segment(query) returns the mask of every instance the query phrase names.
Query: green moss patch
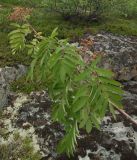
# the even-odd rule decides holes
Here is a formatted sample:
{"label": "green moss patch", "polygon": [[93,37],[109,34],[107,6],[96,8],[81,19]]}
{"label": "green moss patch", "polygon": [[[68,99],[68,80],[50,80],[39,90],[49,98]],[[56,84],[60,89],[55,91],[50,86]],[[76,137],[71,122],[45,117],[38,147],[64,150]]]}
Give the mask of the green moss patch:
{"label": "green moss patch", "polygon": [[25,76],[23,77],[22,77],[19,79],[11,83],[11,89],[12,91],[20,93],[21,92],[25,93],[29,93],[33,91],[45,90],[46,88],[46,82],[44,83],[45,82],[42,83],[29,81],[25,80],[28,78]]}

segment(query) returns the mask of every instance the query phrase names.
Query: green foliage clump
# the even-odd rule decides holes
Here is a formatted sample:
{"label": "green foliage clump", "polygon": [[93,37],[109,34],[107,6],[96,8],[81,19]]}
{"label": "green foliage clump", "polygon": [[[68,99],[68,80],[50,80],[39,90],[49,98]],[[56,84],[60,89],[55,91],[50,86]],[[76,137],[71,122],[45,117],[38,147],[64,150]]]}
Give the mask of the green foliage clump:
{"label": "green foliage clump", "polygon": [[121,18],[117,19],[119,18],[115,19],[114,17],[113,22],[111,19],[107,20],[105,24],[102,25],[102,29],[106,30],[105,31],[113,33],[117,35],[125,35],[132,36],[130,35],[135,36],[137,36],[137,29],[136,31],[137,20],[133,19],[135,20],[132,19],[128,20],[129,19],[124,19],[124,20]]}
{"label": "green foliage clump", "polygon": [[36,83],[29,80],[26,80],[27,76],[24,76],[15,81],[10,84],[10,89],[15,92],[19,93],[24,92],[22,93],[26,93],[28,94],[33,91],[46,90],[46,82],[41,82],[43,83],[39,82]]}
{"label": "green foliage clump", "polygon": [[37,0],[28,0],[30,1],[26,0],[1,0],[1,3],[7,4],[10,5],[8,4],[15,5],[19,5],[26,6],[33,7],[41,5],[41,3]]}
{"label": "green foliage clump", "polygon": [[[1,7],[0,10],[0,24],[1,24],[5,23],[5,25],[8,20],[7,17],[11,11],[11,8],[7,8]],[[1,28],[1,27],[0,26],[0,28]]]}
{"label": "green foliage clump", "polygon": [[102,0],[83,0],[85,1],[81,0],[64,0],[66,1],[58,0],[60,1],[52,0],[48,0],[47,2],[46,0],[47,7],[50,8],[50,9],[60,13],[65,17],[67,18],[68,17],[69,19],[69,16],[91,16],[95,17],[101,14],[103,9],[104,9],[105,6]]}
{"label": "green foliage clump", "polygon": [[111,1],[105,0],[67,0],[58,0],[60,1],[53,0],[49,0],[44,3],[46,3],[48,8],[57,12],[61,13],[64,17],[68,19],[73,16],[83,16],[84,18],[88,17],[88,21],[90,19],[92,20],[97,19],[100,17],[104,18],[104,15],[115,16],[133,17],[137,15],[137,1],[135,0],[129,0],[131,1],[123,0],[115,0]]}
{"label": "green foliage clump", "polygon": [[118,16],[120,15],[121,16],[133,18],[133,17],[137,16],[137,1],[135,0],[129,0],[131,1],[123,0],[114,0],[112,3],[113,12],[111,12]]}
{"label": "green foliage clump", "polygon": [[[36,82],[46,82],[46,86],[47,86],[50,97],[53,101],[53,108],[52,117],[53,121],[58,122],[63,125],[66,132],[65,136],[60,142],[58,146],[58,152],[61,153],[65,152],[69,155],[73,154],[76,149],[77,139],[80,133],[79,132],[80,128],[84,128],[88,133],[95,127],[99,129],[101,121],[105,114],[108,109],[114,114],[114,108],[122,107],[121,100],[123,92],[121,88],[121,84],[113,79],[113,74],[111,71],[99,68],[97,64],[100,62],[100,57],[88,64],[84,62],[84,61],[78,52],[76,47],[68,43],[68,41],[63,39],[59,40],[57,37],[57,29],[54,29],[51,35],[47,37],[42,36],[41,33],[37,33],[29,24],[25,25],[15,25],[16,29],[9,34],[10,43],[14,55],[19,50],[26,49],[32,60],[29,71],[28,78]],[[31,39],[27,40],[27,36],[34,34]]]}

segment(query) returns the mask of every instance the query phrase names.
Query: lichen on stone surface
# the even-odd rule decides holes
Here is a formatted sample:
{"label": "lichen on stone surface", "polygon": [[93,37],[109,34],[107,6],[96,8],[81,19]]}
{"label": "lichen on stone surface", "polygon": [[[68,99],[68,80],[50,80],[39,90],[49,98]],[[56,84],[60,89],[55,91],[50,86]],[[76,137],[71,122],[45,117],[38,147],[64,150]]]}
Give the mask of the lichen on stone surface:
{"label": "lichen on stone surface", "polygon": [[41,158],[40,148],[37,141],[37,135],[35,134],[35,130],[33,126],[31,125],[26,129],[16,127],[15,123],[14,123],[17,117],[18,111],[21,106],[21,104],[27,102],[27,98],[26,96],[21,94],[16,100],[14,104],[14,107],[10,106],[4,109],[1,115],[0,120],[1,131],[0,132],[0,160],[10,160],[8,159],[15,160],[13,159],[17,160],[19,159],[24,160],[28,159],[29,160],[40,160]]}

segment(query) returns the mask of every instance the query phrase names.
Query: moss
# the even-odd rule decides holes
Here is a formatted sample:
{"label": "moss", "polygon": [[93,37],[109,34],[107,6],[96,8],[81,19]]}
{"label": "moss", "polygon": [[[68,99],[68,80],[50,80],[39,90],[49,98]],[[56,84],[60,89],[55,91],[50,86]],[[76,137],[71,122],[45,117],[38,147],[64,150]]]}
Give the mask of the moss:
{"label": "moss", "polygon": [[115,19],[114,17],[113,22],[109,17],[109,21],[108,19],[102,26],[102,29],[106,31],[107,31],[120,35],[118,34],[123,35],[136,36],[137,34],[137,28],[136,30],[137,24],[137,20],[135,19],[129,19],[131,20],[127,19],[122,18],[124,19]]}
{"label": "moss", "polygon": [[13,135],[13,140],[9,143],[7,139],[7,143],[0,144],[0,159],[3,160],[15,159],[28,160],[40,160],[41,158],[41,154],[38,152],[34,152],[34,147],[32,143],[32,139],[29,137],[22,138],[18,133],[17,133]]}
{"label": "moss", "polygon": [[11,7],[1,7],[0,10],[0,23],[1,25],[6,23],[8,21],[8,17],[11,11]]}
{"label": "moss", "polygon": [[[15,5],[23,6],[28,7],[28,6],[31,7],[36,6],[37,4],[37,6],[41,5],[39,1],[37,0],[32,0],[31,2],[31,0],[30,1],[26,0],[1,0],[0,2],[4,5],[8,6]],[[32,1],[34,2],[32,4]]]}
{"label": "moss", "polygon": [[45,90],[46,88],[46,82],[44,83],[45,82],[41,83],[29,81],[26,81],[26,76],[25,76],[23,77],[22,77],[19,79],[11,83],[11,89],[12,91],[20,93],[21,92],[25,93],[29,93],[33,91]]}
{"label": "moss", "polygon": [[56,13],[46,12],[46,11],[42,9],[38,9],[37,11],[36,9],[32,16],[30,20],[31,24],[37,29],[35,30],[41,31],[47,35],[48,35],[52,32],[54,28],[58,27],[58,37],[61,38],[65,38],[74,39],[83,35],[87,30],[88,29],[93,32],[90,33],[96,32],[98,29],[98,24],[88,23],[90,22],[80,21],[80,20],[76,22],[68,21],[64,20],[60,15],[61,14]]}
{"label": "moss", "polygon": [[47,35],[49,35],[52,31],[54,28],[58,27],[59,37],[60,38],[64,38],[75,39],[80,37],[83,36],[84,33],[93,33],[91,34],[97,33],[103,30],[103,31],[107,31],[118,34],[127,35],[137,35],[137,31],[136,28],[137,24],[137,20],[135,19],[127,19],[123,17],[124,18],[107,17],[103,17],[103,19],[99,22],[92,22],[81,20],[76,20],[75,22],[71,21],[65,21],[59,14],[55,13],[49,13],[42,9],[37,9],[39,10],[35,10],[35,11],[31,18],[31,22],[34,27],[39,31],[41,31]]}

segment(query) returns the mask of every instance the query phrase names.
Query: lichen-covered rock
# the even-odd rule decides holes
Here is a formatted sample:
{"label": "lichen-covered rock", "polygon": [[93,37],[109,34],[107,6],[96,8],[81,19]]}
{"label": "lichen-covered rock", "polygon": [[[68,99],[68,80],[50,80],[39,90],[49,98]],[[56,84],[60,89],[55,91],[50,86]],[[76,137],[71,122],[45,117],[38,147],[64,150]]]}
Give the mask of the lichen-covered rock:
{"label": "lichen-covered rock", "polygon": [[[9,118],[10,113],[12,113],[10,119],[12,125],[11,129],[12,133],[14,129],[25,130],[27,131],[29,128],[33,127],[35,131],[35,137],[37,137],[37,143],[39,146],[42,157],[42,160],[91,160],[133,160],[137,159],[137,128],[128,122],[123,119],[121,115],[117,113],[117,120],[114,120],[111,115],[108,115],[103,119],[100,131],[93,129],[92,133],[88,134],[82,131],[81,130],[81,135],[78,139],[78,144],[76,152],[73,157],[69,158],[65,155],[61,155],[59,156],[56,152],[56,146],[58,142],[64,134],[63,127],[56,123],[52,123],[51,118],[51,102],[46,91],[42,91],[38,92],[33,92],[29,95],[17,95],[17,99],[13,104],[13,105],[5,109]],[[123,103],[126,111],[129,114],[135,119],[137,118],[136,109],[137,102],[136,100],[137,94],[137,90],[136,81],[130,82],[124,82],[125,90],[125,94],[123,99]]]}
{"label": "lichen-covered rock", "polygon": [[4,109],[1,115],[0,120],[0,160],[18,159],[27,160],[25,159],[39,160],[41,159],[41,155],[39,146],[37,143],[37,137],[34,132],[36,132],[35,131],[34,127],[30,124],[25,123],[24,126],[29,125],[29,127],[28,129],[20,128],[16,127],[15,121],[18,114],[18,111],[23,103],[27,102],[27,98],[26,96],[21,94],[20,96],[19,94],[14,104],[14,108],[10,106]]}
{"label": "lichen-covered rock", "polygon": [[7,97],[9,93],[9,83],[13,81],[18,79],[20,77],[26,73],[26,67],[22,65],[18,65],[17,67],[10,67],[0,68],[0,108],[4,107],[7,103]]}
{"label": "lichen-covered rock", "polygon": [[91,48],[91,51],[95,53],[101,52],[105,55],[102,61],[102,65],[106,68],[112,69],[115,73],[116,74],[116,78],[121,81],[127,81],[135,79],[136,81],[137,77],[137,37],[133,37],[121,36],[114,35],[110,33],[101,33],[94,36],[88,35],[86,35],[86,39],[91,39],[93,42],[93,44]]}

